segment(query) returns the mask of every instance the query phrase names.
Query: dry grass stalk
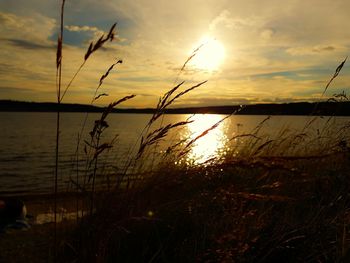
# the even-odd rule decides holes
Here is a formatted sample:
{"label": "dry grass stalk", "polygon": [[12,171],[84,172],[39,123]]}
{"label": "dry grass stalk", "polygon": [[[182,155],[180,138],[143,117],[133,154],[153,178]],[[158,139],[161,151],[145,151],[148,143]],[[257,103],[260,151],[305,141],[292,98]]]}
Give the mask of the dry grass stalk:
{"label": "dry grass stalk", "polygon": [[193,51],[192,53],[187,59],[184,63],[180,70],[180,72],[182,72],[190,61],[195,57],[200,50],[206,43],[205,43],[203,44],[202,44],[199,46],[194,50]]}
{"label": "dry grass stalk", "polygon": [[[66,93],[81,70],[84,66],[89,57],[96,51],[102,47],[107,41],[112,41],[115,37],[115,33],[114,31],[116,26],[116,22],[115,24],[113,24],[109,31],[109,32],[106,36],[102,35],[97,41],[95,44],[92,41],[84,57],[84,60],[75,73],[65,88],[65,89],[61,97],[60,96],[60,101],[62,101]],[[122,62],[120,62],[118,60],[117,64]],[[100,79],[100,82],[104,80]]]}
{"label": "dry grass stalk", "polygon": [[139,159],[144,152],[146,147],[148,147],[158,142],[162,139],[164,138],[168,135],[169,131],[177,127],[184,126],[188,124],[194,122],[192,121],[181,121],[183,122],[178,122],[174,124],[169,124],[163,127],[157,129],[149,133],[145,138],[142,135],[140,145],[136,158],[137,159]]}
{"label": "dry grass stalk", "polygon": [[[99,157],[102,153],[109,149],[113,147],[114,141],[117,137],[117,135],[111,142],[107,142],[101,143],[101,138],[102,134],[109,126],[106,120],[107,116],[112,112],[115,107],[121,103],[126,101],[135,97],[135,95],[124,96],[123,98],[109,104],[101,115],[100,119],[96,120],[93,128],[91,132],[89,133],[91,138],[90,142],[85,141],[85,145],[89,147],[89,149],[93,152],[92,156],[89,161],[87,160],[88,167],[86,170],[87,172],[90,168],[92,164],[93,166],[92,173],[87,176],[89,178],[85,178],[84,179],[84,184],[83,189],[87,188],[85,185],[86,179],[89,183],[92,178],[91,189],[90,214],[93,214],[94,205],[95,185],[97,173]],[[86,154],[88,152],[85,150]]]}
{"label": "dry grass stalk", "polygon": [[160,117],[165,111],[165,109],[175,102],[177,99],[189,92],[201,86],[207,82],[208,81],[204,81],[197,84],[177,94],[172,98],[170,98],[177,89],[185,83],[185,81],[183,81],[177,85],[166,93],[160,98],[156,108],[156,110],[149,122],[148,125],[150,125]]}
{"label": "dry grass stalk", "polygon": [[[80,144],[82,136],[84,132],[88,116],[88,113],[86,113],[85,116],[80,132],[78,135],[77,145],[75,154],[76,162],[76,177],[75,182],[72,178],[71,180],[76,186],[79,185],[79,156]],[[100,78],[99,83],[97,87],[91,100],[90,105],[92,105],[95,101],[101,97],[105,96],[109,96],[108,95],[107,93],[102,93],[96,96],[97,93],[104,81],[108,76],[112,70],[117,64],[121,64],[123,60],[118,60],[118,61],[110,66],[107,70]],[[123,101],[118,101],[114,106],[110,105],[109,107],[113,107],[122,102]],[[123,98],[122,100],[132,99],[129,95],[128,98]],[[82,187],[77,187],[78,192],[82,188],[84,187]],[[86,147],[84,150],[87,156],[87,152]]]}
{"label": "dry grass stalk", "polygon": [[333,81],[339,74],[343,67],[348,57],[346,57],[339,65],[336,69],[335,72],[328,82],[324,90],[321,95],[320,99],[315,105],[313,110],[311,114],[309,115],[314,115],[317,111],[317,109],[319,105],[320,101],[321,100],[328,89],[330,85]]}
{"label": "dry grass stalk", "polygon": [[343,67],[347,59],[347,56],[340,64],[336,69],[334,74],[329,81],[326,86],[321,96],[322,97],[323,97],[327,90],[330,85],[333,81],[339,74]]}
{"label": "dry grass stalk", "polygon": [[[58,261],[57,260],[57,204],[58,182],[58,172],[59,150],[59,145],[60,123],[60,106],[57,110],[56,129],[56,139],[55,162],[54,186],[54,262]],[[60,22],[60,32],[58,37],[56,57],[56,81],[57,103],[59,107],[61,100],[61,94],[62,72],[62,54],[63,32],[63,28],[64,10],[65,0],[63,0],[61,5]]]}
{"label": "dry grass stalk", "polygon": [[114,30],[116,26],[116,22],[115,24],[113,24],[109,31],[109,32],[106,36],[102,35],[97,41],[95,44],[92,41],[90,44],[86,53],[84,57],[84,61],[85,61],[89,58],[92,53],[96,51],[103,46],[104,43],[108,41],[113,41],[113,40],[115,36]]}
{"label": "dry grass stalk", "polygon": [[93,100],[94,101],[101,97],[102,96],[107,96],[109,95],[105,93],[99,94],[97,97],[96,95],[99,89],[102,85],[104,80],[109,74],[114,67],[115,66],[118,64],[122,64],[123,61],[122,60],[118,60],[117,62],[111,65],[108,69],[101,77],[99,81],[99,84],[95,91],[94,97]]}
{"label": "dry grass stalk", "polygon": [[[63,0],[61,7],[61,19],[59,36],[57,40],[56,63],[56,81],[57,103],[60,104],[74,81],[90,56],[104,45],[108,41],[112,41],[115,37],[115,31],[116,23],[112,25],[107,35],[102,35],[94,44],[92,41],[84,56],[84,60],[66,86],[62,93],[62,66],[63,32],[64,24],[63,20],[65,0]],[[55,177],[55,200],[57,195],[58,163],[59,142],[60,116],[59,108],[58,106],[56,130],[56,154]],[[87,116],[86,116],[81,133],[78,137],[78,141],[77,145],[76,154],[77,169],[76,174],[76,182],[72,178],[71,180],[77,187],[77,189],[85,189],[85,182],[83,187],[79,183],[79,158],[78,154],[81,137],[86,122]],[[99,98],[103,96],[107,96],[109,94],[103,93],[96,96],[97,92],[103,83],[103,82],[115,65],[123,62],[119,60],[111,66],[110,66],[106,73],[101,76],[99,83],[91,103]],[[97,156],[105,150],[110,148],[108,143],[99,145],[97,143],[94,156],[95,160],[97,160]],[[110,104],[106,111],[112,111],[113,107],[122,102],[133,97],[134,96],[128,96],[120,100]],[[55,228],[55,250],[56,248],[56,221],[57,202],[55,201],[54,214]],[[109,114],[106,112],[104,118]],[[77,212],[78,210],[78,203],[77,205]],[[99,123],[103,124],[104,122]]]}

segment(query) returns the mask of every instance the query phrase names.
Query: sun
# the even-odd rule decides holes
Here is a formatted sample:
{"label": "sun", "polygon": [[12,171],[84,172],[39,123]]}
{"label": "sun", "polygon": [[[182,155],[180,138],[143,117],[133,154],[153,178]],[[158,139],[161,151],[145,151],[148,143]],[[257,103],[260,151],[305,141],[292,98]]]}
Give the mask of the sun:
{"label": "sun", "polygon": [[196,47],[195,54],[192,60],[192,64],[196,69],[208,71],[214,71],[218,70],[224,59],[225,55],[225,51],[224,47],[221,42],[214,38],[213,37],[205,36],[199,42]]}

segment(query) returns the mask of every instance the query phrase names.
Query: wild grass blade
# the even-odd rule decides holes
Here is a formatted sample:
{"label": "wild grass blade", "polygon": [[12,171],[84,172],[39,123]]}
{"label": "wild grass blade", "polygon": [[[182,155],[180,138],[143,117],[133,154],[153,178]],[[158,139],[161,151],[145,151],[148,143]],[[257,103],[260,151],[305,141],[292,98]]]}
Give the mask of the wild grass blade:
{"label": "wild grass blade", "polygon": [[[99,49],[108,41],[113,41],[115,35],[114,30],[116,26],[116,22],[115,24],[113,24],[107,36],[102,35],[97,41],[96,43],[91,42],[89,47],[84,57],[84,60],[75,73],[65,88],[63,93],[61,97],[60,96],[60,101],[62,101],[68,90],[71,86],[73,82],[80,72],[84,66],[90,56]],[[101,82],[106,76],[102,79],[100,79],[100,84]],[[119,62],[118,60],[117,65]]]}
{"label": "wild grass blade", "polygon": [[346,57],[340,64],[336,69],[334,74],[329,81],[326,86],[321,96],[322,97],[323,97],[327,90],[330,85],[333,81],[339,74],[343,67],[348,57]]}
{"label": "wild grass blade", "polygon": [[333,81],[339,74],[347,60],[348,57],[346,57],[339,65],[336,69],[334,74],[333,75],[330,79],[325,87],[325,88],[320,97],[320,98],[315,105],[313,110],[312,111],[310,115],[314,115],[316,112],[319,105],[320,101],[323,97],[331,84]]}
{"label": "wild grass blade", "polygon": [[56,122],[56,139],[55,160],[55,164],[54,185],[54,262],[58,261],[57,260],[57,204],[58,182],[58,173],[59,151],[60,117],[61,88],[62,80],[62,53],[63,34],[64,14],[64,10],[65,0],[62,0],[61,6],[60,21],[60,30],[58,38],[56,61],[56,79],[58,79],[56,91],[57,91],[57,105],[58,103]]}
{"label": "wild grass blade", "polygon": [[158,142],[162,139],[166,137],[168,135],[169,131],[177,127],[184,126],[188,125],[188,124],[194,122],[192,121],[183,121],[173,124],[169,124],[163,127],[161,127],[153,131],[146,136],[146,138],[142,137],[141,140],[140,146],[137,154],[136,159],[139,159],[144,152],[146,148]]}
{"label": "wild grass blade", "polygon": [[180,70],[180,72],[182,72],[190,61],[195,57],[200,50],[206,43],[204,43],[200,45],[194,50],[193,51],[191,55],[190,55],[184,63]]}

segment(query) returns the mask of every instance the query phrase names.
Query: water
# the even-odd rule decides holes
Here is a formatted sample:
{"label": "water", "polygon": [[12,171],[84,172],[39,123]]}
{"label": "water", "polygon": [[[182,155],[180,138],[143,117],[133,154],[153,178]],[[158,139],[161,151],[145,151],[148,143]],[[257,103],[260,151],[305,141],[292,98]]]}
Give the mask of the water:
{"label": "water", "polygon": [[[0,142],[0,194],[14,194],[47,193],[52,192],[54,175],[55,159],[56,113],[47,113],[0,112],[1,133]],[[140,135],[150,118],[150,114],[110,114],[107,119],[109,127],[103,135],[102,142],[110,142],[117,134],[118,136],[114,146],[106,156],[101,163],[105,163],[117,170],[122,170],[131,152],[136,153],[140,142]],[[238,134],[249,133],[267,116],[244,116],[236,115],[227,119],[216,128],[192,145],[190,151],[186,157],[187,161],[197,164],[204,162],[210,158],[223,154],[230,148],[231,138]],[[86,113],[61,113],[59,177],[59,187],[61,191],[65,190],[70,177],[74,176],[75,171],[74,160],[78,138]],[[204,131],[226,116],[213,114],[203,115],[176,115],[166,115],[160,122],[164,124],[186,120],[191,116],[192,123],[183,128],[171,133],[158,146],[157,151],[164,151],[181,140],[195,138]],[[273,116],[263,126],[260,133],[271,137],[276,136],[280,130],[287,127],[292,131],[301,131],[311,117],[301,116]],[[89,113],[86,126],[82,137],[89,142],[89,132],[92,128],[94,121],[100,117],[100,113]],[[311,129],[316,131],[327,122],[327,118],[318,118],[312,125]],[[349,117],[338,117],[334,120],[340,125],[350,121]],[[80,148],[80,159],[84,159],[83,147]],[[159,128],[160,121],[154,127]],[[85,144],[82,139],[81,145]]]}

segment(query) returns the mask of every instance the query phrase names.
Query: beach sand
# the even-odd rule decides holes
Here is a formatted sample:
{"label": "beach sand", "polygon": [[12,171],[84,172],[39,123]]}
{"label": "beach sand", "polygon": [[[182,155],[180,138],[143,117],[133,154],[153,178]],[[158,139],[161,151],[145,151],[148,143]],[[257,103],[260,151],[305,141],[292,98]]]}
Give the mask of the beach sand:
{"label": "beach sand", "polygon": [[[27,208],[27,212],[29,216],[28,221],[31,227],[28,229],[16,230],[18,229],[9,229],[4,233],[0,233],[0,262],[52,262],[53,255],[54,233],[54,201],[55,199],[53,195],[30,195],[17,197],[24,201]],[[58,220],[57,229],[58,240],[64,240],[63,237],[73,230],[76,225],[77,219],[76,211],[82,209],[83,200],[82,196],[74,193],[60,193],[57,197],[57,222]]]}

